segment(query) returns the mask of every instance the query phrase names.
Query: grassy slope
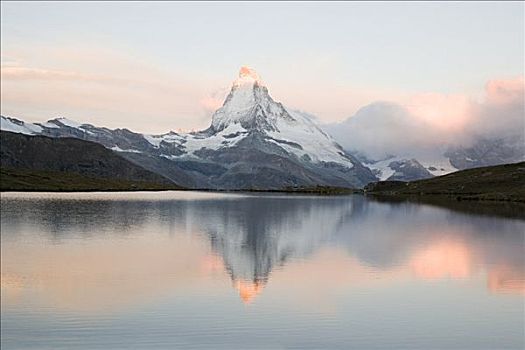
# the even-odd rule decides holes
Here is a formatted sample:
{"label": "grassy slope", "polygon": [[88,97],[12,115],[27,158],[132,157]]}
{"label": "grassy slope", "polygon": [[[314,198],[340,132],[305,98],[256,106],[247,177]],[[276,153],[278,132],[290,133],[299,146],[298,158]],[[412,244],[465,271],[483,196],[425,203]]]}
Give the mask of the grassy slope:
{"label": "grassy slope", "polygon": [[180,189],[180,186],[163,184],[153,182],[126,180],[84,176],[76,173],[68,172],[16,169],[2,168],[0,171],[0,190],[3,191],[121,191],[144,190],[157,190]]}
{"label": "grassy slope", "polygon": [[501,165],[463,170],[435,178],[410,182],[394,182],[388,181],[370,184],[365,189],[365,193],[389,196],[435,196],[437,195],[451,197],[461,200],[481,200],[512,201],[525,202],[525,161],[520,163]]}

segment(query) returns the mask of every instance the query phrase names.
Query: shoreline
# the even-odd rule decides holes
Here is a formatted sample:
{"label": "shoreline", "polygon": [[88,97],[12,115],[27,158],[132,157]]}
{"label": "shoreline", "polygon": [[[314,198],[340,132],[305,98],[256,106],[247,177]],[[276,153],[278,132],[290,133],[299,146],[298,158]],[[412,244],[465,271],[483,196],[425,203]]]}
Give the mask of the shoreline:
{"label": "shoreline", "polygon": [[204,189],[165,188],[157,189],[137,188],[135,189],[95,189],[67,190],[45,189],[29,189],[25,190],[15,189],[4,189],[0,190],[0,194],[5,193],[12,193],[16,192],[23,193],[91,193],[103,192],[101,193],[114,192],[123,193],[128,192],[132,193],[137,192],[167,192],[171,191],[184,192],[234,193],[233,194],[241,193],[251,194],[258,194],[256,193],[310,195],[329,196],[360,195],[368,198],[381,201],[420,202],[434,201],[441,202],[497,203],[510,203],[525,204],[525,198],[512,198],[478,197],[483,195],[483,193],[467,195],[463,193],[446,193],[410,194],[391,194],[369,193],[359,189],[322,189],[318,190],[314,189],[281,190],[275,189]]}

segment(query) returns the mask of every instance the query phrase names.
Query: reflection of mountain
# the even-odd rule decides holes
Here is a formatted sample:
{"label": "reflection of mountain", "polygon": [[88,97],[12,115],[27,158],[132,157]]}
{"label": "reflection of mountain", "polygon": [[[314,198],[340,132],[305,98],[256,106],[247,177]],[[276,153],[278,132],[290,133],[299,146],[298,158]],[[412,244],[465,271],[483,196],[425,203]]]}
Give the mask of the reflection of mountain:
{"label": "reflection of mountain", "polygon": [[[516,289],[522,288],[525,276],[522,255],[525,244],[522,232],[525,227],[524,221],[499,219],[493,217],[459,214],[443,209],[407,203],[380,203],[368,201],[361,197],[323,199],[319,198],[261,197],[231,201],[215,208],[212,222],[207,220],[205,231],[209,234],[213,249],[222,256],[226,267],[243,300],[249,301],[261,291],[262,287],[268,280],[272,270],[285,264],[290,260],[306,258],[323,245],[346,246],[350,255],[356,255],[362,263],[380,271],[394,269],[400,266],[410,270],[415,277],[424,279],[467,278],[477,271],[484,270],[492,274],[502,271],[521,282],[500,281],[500,285],[511,285]],[[490,286],[495,285],[498,279],[492,276]],[[497,277],[506,278],[501,272]],[[209,208],[202,212],[210,212]]]}
{"label": "reflection of mountain", "polygon": [[352,202],[346,199],[302,197],[300,199],[286,196],[249,197],[233,201],[227,201],[218,206],[207,202],[199,211],[211,218],[201,225],[210,237],[212,249],[222,257],[226,268],[243,301],[248,302],[259,293],[267,282],[272,270],[295,258],[305,258],[328,239],[335,230],[340,219],[352,211]]}
{"label": "reflection of mountain", "polygon": [[[515,292],[524,290],[525,273],[523,259],[525,222],[521,220],[469,214],[431,206],[410,203],[376,202],[360,196],[322,197],[274,195],[258,196],[199,193],[131,194],[107,194],[75,194],[73,199],[14,200],[3,194],[1,215],[2,253],[9,243],[20,240],[29,242],[38,235],[46,235],[63,250],[52,251],[53,260],[38,255],[25,255],[28,262],[23,266],[41,266],[44,271],[49,263],[62,268],[54,273],[70,279],[67,267],[71,265],[71,251],[79,250],[73,242],[88,242],[102,238],[107,241],[105,251],[95,244],[90,251],[87,246],[81,251],[86,260],[76,261],[78,271],[86,271],[85,280],[107,279],[115,283],[126,276],[135,281],[134,271],[140,270],[147,285],[165,286],[188,270],[198,274],[195,265],[201,260],[191,257],[197,252],[207,257],[210,252],[204,251],[186,252],[184,235],[198,235],[205,240],[193,240],[210,245],[213,252],[222,261],[213,265],[225,269],[244,302],[249,302],[260,293],[274,272],[293,262],[308,259],[322,247],[346,250],[361,265],[377,276],[396,271],[421,279],[471,278],[474,274],[487,273],[487,287],[494,292]],[[105,268],[96,271],[92,261],[112,261],[111,273]],[[3,260],[2,276],[17,276]],[[361,274],[358,284],[377,277]],[[140,277],[128,287],[128,291],[141,282]],[[91,288],[105,288],[99,283],[92,282]],[[336,287],[341,281],[323,281]],[[90,295],[104,294],[102,290],[93,290]],[[9,248],[11,255],[16,253],[17,245]],[[158,237],[162,237],[168,243],[158,244]],[[323,284],[305,288],[325,288]],[[343,263],[341,269],[353,269]],[[136,286],[143,293],[149,289]],[[118,243],[123,236],[127,244]],[[305,267],[297,267],[306,274]]]}
{"label": "reflection of mountain", "polygon": [[142,200],[125,201],[117,200],[60,200],[14,201],[2,213],[2,217],[9,217],[5,232],[16,231],[16,226],[22,226],[28,221],[39,222],[38,226],[44,226],[57,239],[65,239],[72,236],[88,237],[94,233],[102,235],[108,233],[125,235],[139,227],[148,226],[152,222],[161,221],[178,233],[189,227],[205,232],[209,239],[213,250],[222,257],[225,267],[241,297],[246,303],[262,290],[274,268],[284,265],[289,260],[295,258],[305,258],[330,238],[342,218],[351,216],[354,201],[344,197],[327,198],[303,196],[299,197],[285,196],[227,196],[219,195],[213,199],[203,198],[199,200],[148,201]]}

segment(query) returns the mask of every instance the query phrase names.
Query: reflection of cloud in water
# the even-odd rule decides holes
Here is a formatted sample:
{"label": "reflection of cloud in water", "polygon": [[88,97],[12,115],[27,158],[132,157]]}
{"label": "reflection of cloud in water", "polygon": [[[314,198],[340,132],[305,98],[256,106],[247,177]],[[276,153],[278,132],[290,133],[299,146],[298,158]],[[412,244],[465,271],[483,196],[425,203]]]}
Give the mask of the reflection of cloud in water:
{"label": "reflection of cloud in water", "polygon": [[24,291],[31,293],[42,293],[51,305],[91,312],[109,311],[139,302],[148,302],[163,296],[173,290],[198,285],[199,281],[211,271],[208,265],[202,263],[209,260],[201,241],[182,240],[174,241],[151,233],[150,237],[137,237],[133,239],[116,240],[94,239],[87,241],[75,241],[64,244],[56,244],[44,247],[37,242],[16,246],[2,243],[2,303],[16,301]]}
{"label": "reflection of cloud in water", "polygon": [[525,224],[522,220],[464,214],[437,207],[405,203],[391,204],[369,202],[365,204],[367,209],[362,211],[350,221],[341,225],[335,236],[341,246],[346,246],[350,254],[357,256],[361,262],[377,269],[389,269],[399,266],[411,267],[412,271],[417,277],[437,279],[442,278],[466,278],[481,270],[487,271],[496,266],[505,266],[507,270],[512,270],[521,282],[525,281],[525,271],[523,253],[525,247],[524,236]]}
{"label": "reflection of cloud in water", "polygon": [[446,239],[447,240],[438,241],[416,252],[409,260],[408,264],[412,269],[416,276],[427,279],[454,278],[465,278],[471,275],[473,267],[472,254],[468,247],[463,243]]}
{"label": "reflection of cloud in water", "polygon": [[518,293],[525,294],[525,267],[522,266],[522,269],[514,269],[510,266],[496,266],[489,269],[488,274],[488,280],[487,282],[488,288],[491,292],[500,293]]}

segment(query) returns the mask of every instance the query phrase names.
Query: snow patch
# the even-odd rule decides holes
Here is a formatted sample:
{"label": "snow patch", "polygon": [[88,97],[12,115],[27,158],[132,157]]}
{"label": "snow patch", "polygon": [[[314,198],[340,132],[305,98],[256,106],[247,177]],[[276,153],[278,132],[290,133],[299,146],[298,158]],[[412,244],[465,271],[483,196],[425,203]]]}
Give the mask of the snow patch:
{"label": "snow patch", "polygon": [[41,133],[43,129],[42,127],[35,124],[22,122],[15,119],[7,118],[2,116],[0,123],[0,129],[4,131],[8,131],[16,133],[20,133],[28,135],[32,135]]}
{"label": "snow patch", "polygon": [[[190,134],[186,135],[186,141],[183,145],[188,153],[188,154],[192,154],[196,151],[206,148],[215,150],[226,147],[231,147],[244,138],[247,131],[238,123],[232,123],[220,132],[216,133],[211,136],[203,137],[198,134]],[[232,137],[231,135],[237,135]]]}
{"label": "snow patch", "polygon": [[144,139],[154,146],[154,147],[158,148],[163,140],[162,136],[158,136],[143,134]]}
{"label": "snow patch", "polygon": [[389,164],[394,161],[398,161],[403,159],[399,157],[392,157],[394,158],[390,158],[373,163],[365,163],[364,165],[371,169],[374,173],[377,173],[378,178],[379,176],[380,181],[385,181],[395,173],[395,170],[389,167]]}
{"label": "snow patch", "polygon": [[[405,155],[392,157],[372,163],[365,163],[363,164],[378,174],[378,176],[382,182],[386,180],[395,173],[395,170],[390,168],[389,165],[392,162],[405,162],[412,163],[411,159],[415,159],[428,171],[433,175],[436,176],[444,175],[458,170],[451,165],[449,159],[444,156],[424,154],[412,155]],[[401,164],[401,168],[405,166],[405,164]]]}
{"label": "snow patch", "polygon": [[285,143],[278,143],[278,145],[287,151],[301,157],[306,154],[311,158],[314,163],[327,162],[332,162],[337,163],[349,168],[353,167],[351,160],[345,156],[343,151],[339,149],[335,141],[312,122],[310,118],[297,111],[288,111],[294,120],[279,118],[277,124],[278,131],[270,131],[266,134],[277,140],[281,140],[294,143],[301,145],[302,150]]}
{"label": "snow patch", "polygon": [[449,158],[442,155],[440,156],[436,156],[429,159],[422,158],[421,161],[419,158],[418,160],[427,170],[435,176],[445,175],[452,172],[458,171],[458,169],[451,165]]}
{"label": "snow patch", "polygon": [[154,146],[154,147],[159,148],[161,143],[163,142],[172,143],[177,143],[181,145],[185,142],[188,135],[173,133],[175,132],[171,132],[166,134],[160,135],[148,135],[144,134],[142,135],[148,142]]}
{"label": "snow patch", "polygon": [[55,124],[48,121],[48,122],[43,123],[39,123],[42,127],[49,128],[57,129],[60,128],[59,126]]}
{"label": "snow patch", "polygon": [[131,149],[121,149],[120,147],[116,146],[112,147],[110,149],[117,152],[121,152],[136,153],[142,153],[142,152],[137,150]]}
{"label": "snow patch", "polygon": [[88,124],[82,124],[72,120],[65,118],[61,117],[47,122],[50,123],[60,123],[65,126],[80,130],[81,131],[92,135],[94,134],[90,131],[86,130],[84,126]]}
{"label": "snow patch", "polygon": [[65,118],[57,118],[55,120],[61,123],[66,126],[79,129],[84,124],[81,124],[75,121]]}

